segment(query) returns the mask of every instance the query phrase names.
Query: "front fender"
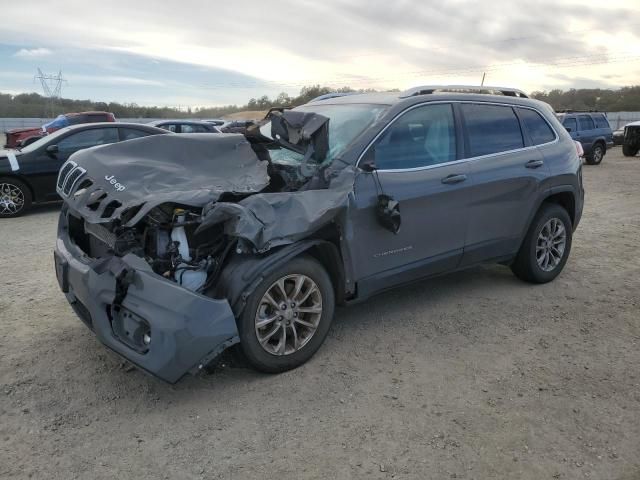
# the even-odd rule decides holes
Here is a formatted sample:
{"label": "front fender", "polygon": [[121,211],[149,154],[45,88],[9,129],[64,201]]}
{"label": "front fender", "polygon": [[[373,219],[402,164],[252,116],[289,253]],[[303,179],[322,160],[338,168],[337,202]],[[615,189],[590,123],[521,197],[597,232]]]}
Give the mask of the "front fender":
{"label": "front fender", "polygon": [[288,245],[264,255],[236,255],[222,271],[214,294],[215,298],[226,298],[230,304],[236,318],[241,314],[248,298],[263,279],[280,266],[295,257],[322,243],[324,240],[310,239]]}

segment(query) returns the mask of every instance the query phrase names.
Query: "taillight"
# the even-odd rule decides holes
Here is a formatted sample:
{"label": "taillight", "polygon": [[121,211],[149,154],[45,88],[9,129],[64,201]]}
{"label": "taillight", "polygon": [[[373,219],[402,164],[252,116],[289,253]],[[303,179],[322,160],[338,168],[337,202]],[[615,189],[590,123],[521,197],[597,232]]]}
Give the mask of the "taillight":
{"label": "taillight", "polygon": [[581,143],[577,141],[574,141],[576,147],[577,153],[580,158],[584,157],[584,151],[583,147]]}

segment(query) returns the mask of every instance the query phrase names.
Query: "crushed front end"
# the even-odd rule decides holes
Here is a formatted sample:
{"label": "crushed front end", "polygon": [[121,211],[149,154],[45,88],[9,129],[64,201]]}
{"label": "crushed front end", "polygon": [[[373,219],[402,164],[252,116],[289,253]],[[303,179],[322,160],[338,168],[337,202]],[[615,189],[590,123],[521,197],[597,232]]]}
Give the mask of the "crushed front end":
{"label": "crushed front end", "polygon": [[102,343],[140,368],[170,383],[176,382],[187,372],[197,370],[214,358],[228,346],[238,341],[238,334],[234,316],[226,299],[211,298],[189,290],[158,275],[142,257],[132,253],[123,256],[107,253],[111,246],[84,228],[83,220],[65,206],[61,213],[54,256],[56,273],[60,287],[77,315],[95,334]]}
{"label": "crushed front end", "polygon": [[330,221],[346,203],[348,191],[352,188],[352,172],[345,174],[330,189],[331,181],[315,181],[321,188],[300,188],[302,175],[294,175],[286,168],[276,169],[271,165],[266,148],[248,141],[244,135],[155,135],[153,136],[76,152],[60,171],[56,187],[65,202],[61,212],[54,258],[57,277],[61,288],[75,312],[106,346],[144,370],[168,382],[175,382],[188,372],[196,372],[239,339],[234,311],[219,280],[225,267],[232,259],[265,257],[267,250],[296,242]]}

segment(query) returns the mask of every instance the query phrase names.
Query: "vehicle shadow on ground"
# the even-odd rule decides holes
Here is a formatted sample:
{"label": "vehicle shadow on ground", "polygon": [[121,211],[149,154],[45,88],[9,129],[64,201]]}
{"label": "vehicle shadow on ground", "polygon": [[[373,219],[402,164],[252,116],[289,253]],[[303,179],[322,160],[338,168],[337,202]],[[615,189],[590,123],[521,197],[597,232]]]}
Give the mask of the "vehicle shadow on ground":
{"label": "vehicle shadow on ground", "polygon": [[[495,291],[504,292],[529,289],[533,286],[518,280],[507,267],[495,265],[483,265],[443,276],[419,281],[384,292],[357,304],[337,308],[334,320],[324,346],[332,342],[342,342],[343,346],[333,348],[350,348],[349,335],[358,335],[358,330],[366,329],[373,330],[373,335],[384,335],[383,330],[396,322],[400,324],[403,320],[405,308],[426,312],[433,305],[446,308],[450,302],[452,311],[456,309],[459,302],[468,299],[470,292],[486,297],[487,292]],[[199,381],[215,383],[223,375],[226,381],[233,381],[232,376],[236,377],[238,381],[245,382],[270,376],[253,370],[244,358],[239,348],[227,350],[221,357],[219,362],[200,376]],[[386,326],[381,324],[378,316],[382,313],[385,318]],[[191,383],[186,378],[178,385]],[[315,357],[323,355],[322,347]],[[318,358],[312,358],[310,362],[319,361]],[[398,339],[389,339],[391,343]],[[492,287],[487,290],[487,284]]]}
{"label": "vehicle shadow on ground", "polygon": [[[365,329],[372,335],[393,344],[399,339],[385,335],[385,330],[397,323],[398,328],[404,320],[407,309],[416,312],[428,312],[433,306],[454,312],[461,301],[469,301],[469,296],[479,296],[485,298],[493,292],[509,293],[531,288],[532,286],[516,279],[506,267],[490,265],[474,268],[440,277],[423,280],[382,293],[361,303],[337,309],[332,327],[323,346],[304,368],[317,368],[316,362],[324,363],[327,355],[336,354],[335,350],[350,349],[352,345],[348,338],[356,338],[358,331]],[[95,382],[97,388],[109,390],[111,388],[131,396],[139,395],[142,391],[186,398],[194,392],[200,390],[221,392],[225,390],[238,388],[241,384],[254,383],[267,380],[273,376],[255,371],[248,364],[237,347],[227,350],[216,363],[195,376],[187,375],[174,385],[167,384],[137,369],[114,353],[104,348],[79,322],[58,332],[64,339],[64,343],[75,337],[74,341],[78,364],[95,372],[86,381]],[[432,336],[437,338],[442,332],[434,331]],[[379,321],[382,314],[384,322]]]}

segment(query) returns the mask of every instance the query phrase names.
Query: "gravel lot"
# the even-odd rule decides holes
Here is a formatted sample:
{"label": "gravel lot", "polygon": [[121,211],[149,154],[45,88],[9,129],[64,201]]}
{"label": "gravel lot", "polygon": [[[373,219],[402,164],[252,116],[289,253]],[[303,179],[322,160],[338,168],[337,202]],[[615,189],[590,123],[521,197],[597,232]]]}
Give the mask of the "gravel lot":
{"label": "gravel lot", "polygon": [[278,376],[261,375],[232,362],[211,374],[186,378],[175,386],[166,385],[133,369],[100,345],[75,316],[58,289],[51,264],[58,206],[41,207],[24,217],[0,223],[0,477],[61,479],[116,478],[244,479],[261,478],[531,479],[584,478],[628,480],[640,478],[640,255],[640,158],[625,159],[617,147],[596,167],[585,166],[587,197],[583,220],[575,236],[572,254],[563,274],[552,284],[532,287],[517,280],[506,267],[486,266],[381,295],[365,304],[339,310],[326,344],[306,366]]}

